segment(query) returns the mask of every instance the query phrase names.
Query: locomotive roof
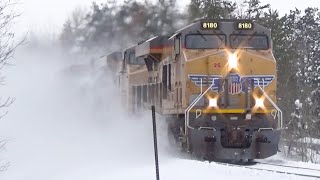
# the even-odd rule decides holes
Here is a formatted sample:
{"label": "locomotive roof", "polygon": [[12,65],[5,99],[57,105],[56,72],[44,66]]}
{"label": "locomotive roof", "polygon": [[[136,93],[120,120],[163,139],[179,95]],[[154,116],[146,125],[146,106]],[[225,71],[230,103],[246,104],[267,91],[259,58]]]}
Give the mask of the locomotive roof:
{"label": "locomotive roof", "polygon": [[[160,49],[167,45],[171,45],[172,43],[171,39],[178,34],[186,35],[190,33],[199,33],[199,32],[204,34],[213,32],[219,34],[264,34],[270,37],[271,35],[271,30],[259,24],[252,20],[246,19],[221,19],[217,20],[205,19],[200,19],[176,31],[171,37],[161,36],[156,36],[149,39],[133,45],[125,49],[124,52],[129,51],[136,51],[136,57],[141,56],[146,54],[151,53],[151,49]],[[202,28],[203,23],[217,23],[219,28],[210,28],[206,29]],[[250,23],[252,26],[252,28],[246,28],[240,29],[235,26],[239,23]]]}
{"label": "locomotive roof", "polygon": [[135,44],[131,46],[125,49],[124,48],[124,52],[129,51],[133,51],[134,49],[138,44]]}
{"label": "locomotive roof", "polygon": [[107,55],[107,56],[111,56],[115,55],[119,53],[121,53],[121,51],[114,51],[108,54]]}
{"label": "locomotive roof", "polygon": [[162,53],[162,49],[167,43],[168,45],[168,37],[164,36],[156,36],[138,44],[139,45],[135,46],[136,55],[137,57],[142,56],[147,54],[156,53]]}
{"label": "locomotive roof", "polygon": [[[204,19],[200,19],[183,28],[176,31],[171,37],[171,38],[180,33],[185,35],[191,32],[195,32],[199,31],[202,33],[208,33],[213,31],[219,34],[219,33],[228,34],[238,33],[245,34],[250,34],[254,33],[259,34],[265,34],[269,36],[271,35],[271,30],[251,20],[245,19],[224,19],[216,20]],[[203,23],[216,23],[218,24],[217,28],[211,28],[205,29],[202,27]],[[252,24],[252,28],[246,28],[240,29],[235,26],[239,24],[237,23],[250,23]]]}
{"label": "locomotive roof", "polygon": [[157,36],[153,37],[144,41],[140,42],[137,44],[135,44],[125,49],[124,51],[134,51],[136,47],[138,47],[142,46],[146,44],[148,44],[152,47],[161,46],[163,44],[163,40],[166,39],[168,39],[163,36]]}

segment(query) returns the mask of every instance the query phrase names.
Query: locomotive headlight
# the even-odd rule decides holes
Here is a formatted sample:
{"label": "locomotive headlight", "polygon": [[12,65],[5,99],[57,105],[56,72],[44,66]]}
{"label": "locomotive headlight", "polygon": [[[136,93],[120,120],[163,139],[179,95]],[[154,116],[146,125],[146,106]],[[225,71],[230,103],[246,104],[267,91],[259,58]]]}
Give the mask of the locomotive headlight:
{"label": "locomotive headlight", "polygon": [[238,64],[238,60],[236,55],[234,54],[229,54],[228,61],[229,66],[231,69],[236,68],[237,68]]}
{"label": "locomotive headlight", "polygon": [[213,99],[209,99],[209,106],[212,107],[217,107],[217,99],[215,98],[211,98]]}
{"label": "locomotive headlight", "polygon": [[255,102],[256,100],[255,106],[258,108],[263,108],[264,106],[264,100],[261,98],[256,98]]}

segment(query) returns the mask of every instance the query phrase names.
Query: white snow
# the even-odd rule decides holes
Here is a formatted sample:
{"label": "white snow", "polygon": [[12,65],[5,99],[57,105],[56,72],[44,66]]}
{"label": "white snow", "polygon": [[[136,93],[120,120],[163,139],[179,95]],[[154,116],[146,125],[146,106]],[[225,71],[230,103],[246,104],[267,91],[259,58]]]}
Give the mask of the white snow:
{"label": "white snow", "polygon": [[301,101],[299,100],[298,98],[295,102],[296,109],[301,109],[303,104],[299,102]]}
{"label": "white snow", "polygon": [[[278,154],[274,156],[266,159],[260,160],[256,160],[257,162],[261,162],[277,164],[290,166],[306,168],[319,169],[320,169],[320,164],[308,163],[297,161],[292,161],[288,160],[281,155],[282,154]],[[278,170],[280,170],[279,168]]]}
{"label": "white snow", "polygon": [[126,24],[130,24],[132,22],[132,18],[133,17],[129,16],[125,18],[124,21]]}
{"label": "white snow", "polygon": [[[5,150],[0,152],[0,158],[10,163],[9,170],[0,173],[0,179],[7,180],[116,180],[130,179],[145,180],[155,179],[152,135],[151,113],[147,112],[144,116],[135,117],[126,115],[121,109],[114,87],[108,79],[100,73],[86,72],[67,74],[64,62],[68,60],[63,58],[55,51],[47,51],[39,50],[33,51],[29,49],[25,51],[20,51],[16,59],[16,66],[8,67],[5,74],[7,75],[6,85],[1,87],[0,92],[1,96],[14,96],[17,100],[9,109],[9,114],[0,121],[0,137],[9,140]],[[193,179],[210,180],[215,179],[260,180],[281,179],[286,180],[311,179],[296,176],[265,171],[252,170],[241,167],[234,167],[211,163],[192,160],[176,154],[168,145],[166,138],[166,127],[161,118],[158,117],[159,146],[160,154],[160,174],[162,180]],[[320,168],[313,164],[291,162],[277,157],[273,159],[264,160],[278,163]]]}
{"label": "white snow", "polygon": [[306,138],[301,138],[297,140],[297,142],[301,142],[311,144],[319,144],[320,146],[320,139],[315,138],[305,137]]}

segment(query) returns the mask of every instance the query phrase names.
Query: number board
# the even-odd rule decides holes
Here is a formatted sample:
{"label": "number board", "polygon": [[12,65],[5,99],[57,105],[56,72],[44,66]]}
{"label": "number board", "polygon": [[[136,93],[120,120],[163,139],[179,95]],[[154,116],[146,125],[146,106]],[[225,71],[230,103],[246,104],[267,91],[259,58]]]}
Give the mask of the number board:
{"label": "number board", "polygon": [[240,30],[252,30],[254,28],[254,24],[252,22],[244,21],[238,21],[240,22],[236,22],[235,25],[235,29]]}
{"label": "number board", "polygon": [[217,22],[201,22],[201,29],[204,30],[219,30],[219,23]]}

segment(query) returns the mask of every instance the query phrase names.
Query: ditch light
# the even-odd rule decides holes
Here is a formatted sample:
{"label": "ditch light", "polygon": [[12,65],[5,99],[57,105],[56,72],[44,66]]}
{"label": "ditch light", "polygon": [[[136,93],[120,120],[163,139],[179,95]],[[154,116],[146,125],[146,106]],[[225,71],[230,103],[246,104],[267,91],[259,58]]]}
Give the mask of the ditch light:
{"label": "ditch light", "polygon": [[211,98],[213,99],[209,99],[209,106],[212,107],[217,107],[217,99],[215,98]]}

